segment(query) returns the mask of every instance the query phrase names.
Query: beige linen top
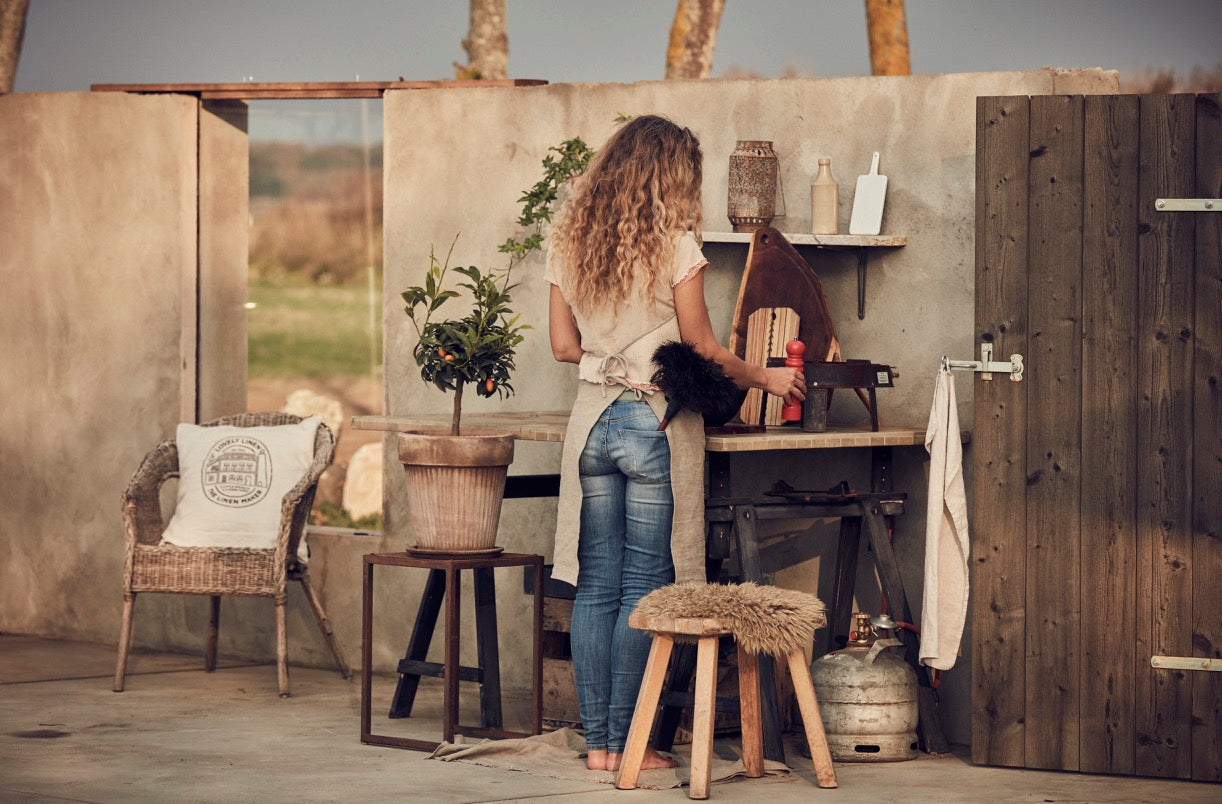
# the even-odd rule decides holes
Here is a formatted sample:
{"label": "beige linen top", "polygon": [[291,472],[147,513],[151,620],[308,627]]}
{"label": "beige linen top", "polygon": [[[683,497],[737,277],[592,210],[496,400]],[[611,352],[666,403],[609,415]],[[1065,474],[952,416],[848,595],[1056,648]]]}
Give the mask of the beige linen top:
{"label": "beige linen top", "polygon": [[[635,389],[661,419],[666,408],[666,399],[649,381],[655,369],[651,357],[658,346],[669,340],[681,340],[672,290],[708,264],[690,231],[678,237],[669,281],[659,283],[652,306],[640,287],[635,287],[616,309],[600,309],[587,316],[573,309],[584,353],[579,365],[579,384],[564,440],[552,577],[576,585],[579,569],[577,552],[582,496],[579,474],[579,456],[596,421],[625,389]],[[686,409],[673,418],[665,431],[671,453],[671,485],[674,502],[671,547],[677,582],[705,582],[704,491],[704,440],[703,417]],[[549,250],[545,279],[558,286],[567,299],[563,268],[553,250]]]}

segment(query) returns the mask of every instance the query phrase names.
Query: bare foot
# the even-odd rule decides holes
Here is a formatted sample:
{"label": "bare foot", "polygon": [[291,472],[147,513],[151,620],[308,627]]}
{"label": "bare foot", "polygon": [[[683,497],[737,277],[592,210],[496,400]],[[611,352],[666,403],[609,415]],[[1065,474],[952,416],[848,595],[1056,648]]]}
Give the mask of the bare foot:
{"label": "bare foot", "polygon": [[[647,747],[641,764],[641,770],[664,769],[677,767],[679,763],[676,759],[662,755],[651,747]],[[622,753],[608,753],[606,765],[607,770],[618,771],[622,760]]]}
{"label": "bare foot", "polygon": [[607,770],[611,769],[608,763],[608,752],[604,749],[588,750],[586,761],[587,769],[592,770]]}

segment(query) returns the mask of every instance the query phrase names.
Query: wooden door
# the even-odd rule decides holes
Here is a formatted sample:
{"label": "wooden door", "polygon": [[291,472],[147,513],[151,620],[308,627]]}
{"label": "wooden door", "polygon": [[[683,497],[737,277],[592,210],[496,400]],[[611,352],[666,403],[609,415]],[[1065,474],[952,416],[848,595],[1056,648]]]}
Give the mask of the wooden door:
{"label": "wooden door", "polygon": [[1222,672],[1153,669],[1151,655],[1222,657],[1222,299],[1222,213],[1158,211],[1156,198],[1222,198],[1222,127],[1218,95],[980,97],[977,110],[976,328],[980,340],[994,342],[996,361],[1018,352],[1025,356],[1024,381],[974,381],[972,568],[973,761],[985,764],[1213,780],[1222,780]]}

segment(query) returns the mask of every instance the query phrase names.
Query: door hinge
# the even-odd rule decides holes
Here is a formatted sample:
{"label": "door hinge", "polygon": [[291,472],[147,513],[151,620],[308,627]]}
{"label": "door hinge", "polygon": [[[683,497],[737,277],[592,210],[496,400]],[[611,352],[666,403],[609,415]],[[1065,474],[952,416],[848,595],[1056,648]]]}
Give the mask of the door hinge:
{"label": "door hinge", "polygon": [[1175,669],[1222,672],[1222,660],[1210,658],[1196,657],[1164,656],[1155,655],[1150,658],[1150,666],[1161,669]]}
{"label": "door hinge", "polygon": [[1197,199],[1179,198],[1160,198],[1155,201],[1156,210],[1166,212],[1217,212],[1222,211],[1222,199],[1201,198]]}

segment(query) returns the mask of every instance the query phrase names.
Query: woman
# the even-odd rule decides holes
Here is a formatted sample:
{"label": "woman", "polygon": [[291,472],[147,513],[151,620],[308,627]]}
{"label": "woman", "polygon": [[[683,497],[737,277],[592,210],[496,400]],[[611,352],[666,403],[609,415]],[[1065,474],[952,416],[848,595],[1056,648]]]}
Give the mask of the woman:
{"label": "woman", "polygon": [[[551,285],[549,324],[553,354],[558,361],[578,364],[580,381],[564,444],[553,577],[577,585],[571,630],[573,660],[589,769],[617,770],[649,650],[649,635],[628,627],[627,620],[640,597],[669,582],[704,582],[703,421],[699,414],[683,411],[662,432],[657,429],[667,401],[649,381],[654,371],[650,356],[662,342],[681,339],[720,365],[738,387],[756,387],[789,400],[804,398],[804,380],[799,370],[748,365],[720,345],[713,334],[703,291],[704,260],[698,241],[703,156],[696,135],[664,118],[644,115],[621,127],[594,158],[561,210],[551,241],[546,276]],[[649,748],[642,768],[673,767],[676,763]]]}

